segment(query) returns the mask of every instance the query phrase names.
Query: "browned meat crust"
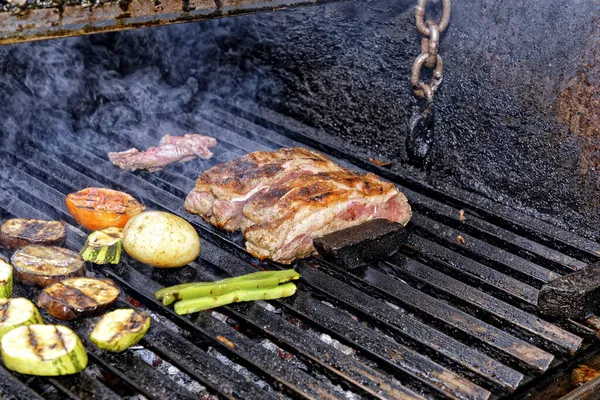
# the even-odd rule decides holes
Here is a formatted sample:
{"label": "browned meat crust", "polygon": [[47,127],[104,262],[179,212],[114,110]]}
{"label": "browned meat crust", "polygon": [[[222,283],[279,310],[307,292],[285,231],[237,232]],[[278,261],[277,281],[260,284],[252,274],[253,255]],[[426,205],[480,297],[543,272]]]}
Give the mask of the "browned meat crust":
{"label": "browned meat crust", "polygon": [[288,263],[299,257],[305,257],[315,252],[312,242],[312,238],[361,223],[376,218],[383,218],[404,224],[410,219],[411,213],[406,197],[392,184],[382,180],[374,174],[362,174],[348,170],[334,163],[321,154],[300,147],[269,152],[255,152],[226,163],[218,165],[200,175],[193,190],[186,199],[185,208],[188,212],[198,214],[215,226],[229,230],[242,229],[247,241],[246,248],[252,254],[260,258],[269,258],[284,263]]}

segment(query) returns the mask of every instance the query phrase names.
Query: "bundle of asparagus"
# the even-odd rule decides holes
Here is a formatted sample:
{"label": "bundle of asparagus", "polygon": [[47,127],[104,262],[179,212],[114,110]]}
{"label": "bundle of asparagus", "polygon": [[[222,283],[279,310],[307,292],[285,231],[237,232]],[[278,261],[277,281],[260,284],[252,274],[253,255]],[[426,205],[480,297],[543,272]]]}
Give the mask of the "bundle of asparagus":
{"label": "bundle of asparagus", "polygon": [[165,305],[169,305],[176,301],[174,308],[176,313],[180,315],[192,313],[225,305],[236,302],[274,299],[291,296],[296,292],[296,285],[290,281],[299,279],[300,275],[292,269],[277,271],[263,271],[212,282],[195,282],[178,285],[161,289],[153,294]]}

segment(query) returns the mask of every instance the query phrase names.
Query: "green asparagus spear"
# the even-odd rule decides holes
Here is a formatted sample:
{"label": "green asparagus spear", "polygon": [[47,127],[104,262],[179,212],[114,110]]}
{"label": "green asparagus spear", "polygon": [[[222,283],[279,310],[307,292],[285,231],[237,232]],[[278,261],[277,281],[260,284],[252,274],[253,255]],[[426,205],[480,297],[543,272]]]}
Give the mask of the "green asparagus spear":
{"label": "green asparagus spear", "polygon": [[274,276],[286,276],[291,274],[299,276],[297,272],[292,269],[276,271],[262,271],[251,273],[236,277],[228,278],[216,281],[210,282],[194,282],[177,285],[161,289],[154,293],[155,297],[160,299],[167,293],[175,292],[177,290],[193,286],[214,285],[212,284],[227,282],[233,282],[237,281],[259,279],[268,278]]}
{"label": "green asparagus spear", "polygon": [[298,275],[293,276],[289,276],[284,278],[273,277],[268,279],[244,280],[230,282],[207,286],[195,287],[190,287],[179,290],[176,294],[167,294],[163,299],[163,304],[168,305],[176,300],[185,300],[208,296],[215,296],[237,290],[243,290],[264,289],[276,287],[281,283],[287,282]]}
{"label": "green asparagus spear", "polygon": [[216,296],[210,296],[180,301],[175,304],[175,312],[180,315],[192,313],[221,306],[236,302],[252,301],[259,300],[268,300],[292,296],[296,291],[296,287],[294,283],[288,283],[270,288],[245,290],[237,290]]}
{"label": "green asparagus spear", "polygon": [[217,295],[240,289],[257,289],[273,287],[279,284],[299,279],[300,275],[292,269],[280,271],[263,271],[249,274],[233,278],[229,278],[213,282],[200,282],[177,285],[159,290],[154,295],[166,305],[172,304],[175,300],[185,300],[205,296]]}

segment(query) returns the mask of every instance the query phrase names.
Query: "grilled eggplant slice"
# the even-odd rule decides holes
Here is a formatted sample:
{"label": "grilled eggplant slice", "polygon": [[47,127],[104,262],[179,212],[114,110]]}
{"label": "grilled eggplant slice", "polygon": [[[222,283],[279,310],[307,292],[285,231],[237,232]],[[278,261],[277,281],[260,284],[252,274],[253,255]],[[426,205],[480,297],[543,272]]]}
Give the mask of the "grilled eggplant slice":
{"label": "grilled eggplant slice", "polygon": [[5,221],[0,228],[0,244],[4,247],[11,249],[15,249],[32,244],[61,246],[65,241],[66,237],[66,227],[61,221],[50,221],[31,219],[16,218]]}
{"label": "grilled eggplant slice", "polygon": [[1,258],[0,259],[0,298],[8,298],[12,295],[13,279],[13,267],[8,263]]}
{"label": "grilled eggplant slice", "polygon": [[1,352],[4,363],[7,368],[22,374],[45,376],[57,376],[73,374],[85,369],[88,362],[87,354],[78,336],[69,328],[56,325],[28,325],[14,329],[3,337],[1,343]]}
{"label": "grilled eggplant slice", "polygon": [[45,288],[40,295],[38,299],[38,306],[47,310],[49,314],[56,318],[63,320],[68,320],[76,318],[80,316],[87,316],[103,312],[116,300],[120,292],[113,280],[82,277],[80,278],[70,278],[53,284]]}
{"label": "grilled eggplant slice", "polygon": [[72,251],[64,248],[53,246],[30,245],[19,249],[13,255],[11,260],[15,270],[15,279],[20,282],[27,285],[45,287],[54,283],[70,277],[79,277],[85,275],[85,263],[78,253]]}
{"label": "grilled eggplant slice", "polygon": [[146,313],[130,309],[117,309],[102,316],[98,321],[90,334],[91,341],[97,345],[101,349],[113,352],[121,352],[140,341],[150,327],[150,317]]}
{"label": "grilled eggplant slice", "polygon": [[0,339],[6,334],[17,327],[25,325],[40,324],[44,324],[43,320],[36,306],[29,300],[25,298],[15,298],[11,299],[0,299]]}

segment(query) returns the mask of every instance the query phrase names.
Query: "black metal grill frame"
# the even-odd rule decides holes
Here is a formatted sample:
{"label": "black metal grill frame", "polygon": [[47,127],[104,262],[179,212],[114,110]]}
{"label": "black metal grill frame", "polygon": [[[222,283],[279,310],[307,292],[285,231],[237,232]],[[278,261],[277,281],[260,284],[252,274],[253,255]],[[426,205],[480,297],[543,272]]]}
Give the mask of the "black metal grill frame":
{"label": "black metal grill frame", "polygon": [[[295,121],[245,102],[232,108],[215,99],[211,112],[196,115],[190,125],[203,127],[220,141],[213,159],[170,168],[158,173],[132,173],[116,169],[106,158],[107,151],[146,146],[116,132],[113,137],[73,135],[67,144],[23,135],[0,150],[0,217],[58,218],[69,224],[68,248],[80,249],[86,237],[64,207],[64,195],[88,186],[105,186],[129,192],[149,207],[167,210],[190,220],[202,237],[202,254],[198,262],[179,270],[156,270],[140,264],[126,256],[118,267],[95,267],[91,272],[114,279],[125,292],[119,306],[131,306],[132,300],[165,320],[156,320],[141,344],[181,370],[218,398],[341,398],[344,389],[366,398],[444,398],[487,399],[514,393],[521,394],[541,383],[541,379],[565,368],[568,362],[584,356],[599,331],[593,328],[596,318],[552,324],[536,317],[537,292],[542,283],[599,259],[599,244],[475,195],[457,190],[441,191],[416,180],[406,172],[378,167]],[[252,151],[304,145],[322,151],[344,166],[371,171],[399,185],[413,206],[412,239],[389,261],[351,272],[317,258],[298,261],[294,266],[302,275],[297,296],[269,302],[275,311],[253,303],[218,308],[228,318],[225,322],[208,313],[182,318],[155,300],[151,293],[163,286],[194,280],[205,280],[251,272],[259,268],[283,268],[275,263],[259,262],[244,251],[241,235],[224,232],[183,211],[182,202],[200,171]],[[111,355],[96,349],[86,339],[91,364],[119,381],[118,390],[87,372],[72,378],[29,378],[0,369],[0,395],[10,398],[117,398],[124,393],[139,393],[149,398],[193,398],[191,394],[130,353]],[[233,370],[213,356],[215,350],[268,384],[272,391],[261,389],[243,374]],[[356,351],[349,356],[319,339],[324,333]],[[85,338],[89,320],[68,324]],[[278,355],[260,345],[267,338],[283,351]],[[33,298],[37,290],[19,287],[19,293]],[[459,209],[465,210],[466,219],[459,221]],[[458,234],[465,238],[465,244],[456,243]],[[178,327],[174,332],[167,319]]]}

